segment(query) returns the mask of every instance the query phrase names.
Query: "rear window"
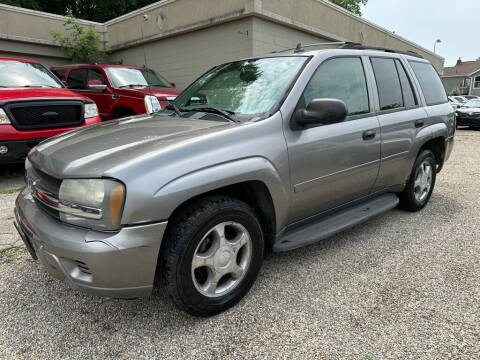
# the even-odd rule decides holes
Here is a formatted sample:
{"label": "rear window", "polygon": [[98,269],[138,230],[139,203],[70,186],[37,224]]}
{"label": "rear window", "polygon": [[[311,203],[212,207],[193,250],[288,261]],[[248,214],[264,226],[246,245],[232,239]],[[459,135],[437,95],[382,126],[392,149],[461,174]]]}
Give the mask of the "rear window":
{"label": "rear window", "polygon": [[67,79],[67,84],[68,88],[73,89],[85,89],[85,81],[87,70],[88,69],[74,69],[70,71],[70,72]]}
{"label": "rear window", "polygon": [[52,72],[61,80],[62,80],[65,74],[66,70],[58,69],[52,69]]}
{"label": "rear window", "polygon": [[430,63],[426,63],[414,61],[409,61],[419,82],[426,101],[427,105],[434,105],[448,102],[447,96],[445,90],[438,74],[434,68]]}
{"label": "rear window", "polygon": [[375,76],[378,92],[380,103],[380,110],[390,110],[403,107],[404,105],[401,85],[394,60],[390,58],[371,58],[371,60]]}

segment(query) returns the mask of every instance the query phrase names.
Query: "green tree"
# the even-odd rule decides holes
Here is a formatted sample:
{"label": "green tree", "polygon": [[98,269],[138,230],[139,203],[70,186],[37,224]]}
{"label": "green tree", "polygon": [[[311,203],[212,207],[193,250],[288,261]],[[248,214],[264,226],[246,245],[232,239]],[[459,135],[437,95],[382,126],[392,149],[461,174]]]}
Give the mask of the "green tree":
{"label": "green tree", "polygon": [[362,15],[361,10],[361,5],[366,5],[368,1],[369,0],[329,0],[333,3],[344,8],[349,11],[357,15]]}
{"label": "green tree", "polygon": [[[1,3],[62,15],[71,14],[76,17],[82,19],[100,22],[104,22],[150,4],[158,0],[47,0],[0,0]],[[361,5],[365,5],[368,0],[329,0],[332,2],[357,15],[361,15]],[[220,2],[224,0],[217,0]]]}
{"label": "green tree", "polygon": [[70,14],[77,18],[100,22],[104,22],[150,4],[159,0],[47,0],[0,0],[0,3],[32,9],[61,15]]}
{"label": "green tree", "polygon": [[78,24],[75,17],[71,15],[67,15],[67,19],[63,25],[66,31],[67,35],[65,35],[52,31],[50,34],[54,40],[71,59],[75,62],[90,63],[100,62],[105,57],[106,53],[103,49],[100,48],[101,42],[99,35],[93,30],[85,28]]}

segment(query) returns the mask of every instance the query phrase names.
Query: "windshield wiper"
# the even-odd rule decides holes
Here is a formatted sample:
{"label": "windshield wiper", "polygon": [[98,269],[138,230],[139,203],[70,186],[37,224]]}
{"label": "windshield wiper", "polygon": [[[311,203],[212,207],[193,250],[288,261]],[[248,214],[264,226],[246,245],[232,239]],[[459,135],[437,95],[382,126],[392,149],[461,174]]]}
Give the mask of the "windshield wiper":
{"label": "windshield wiper", "polygon": [[214,113],[219,114],[231,121],[236,123],[239,122],[239,121],[231,115],[235,115],[235,112],[227,110],[225,110],[210,106],[205,106],[207,107],[201,107],[189,109],[187,110],[192,111],[196,111]]}
{"label": "windshield wiper", "polygon": [[149,85],[141,84],[126,84],[128,85],[123,85],[118,88],[133,87],[146,87]]}
{"label": "windshield wiper", "polygon": [[182,115],[180,110],[173,102],[169,101],[168,105],[164,108],[170,110],[175,110],[173,111],[177,114],[176,115],[180,117]]}

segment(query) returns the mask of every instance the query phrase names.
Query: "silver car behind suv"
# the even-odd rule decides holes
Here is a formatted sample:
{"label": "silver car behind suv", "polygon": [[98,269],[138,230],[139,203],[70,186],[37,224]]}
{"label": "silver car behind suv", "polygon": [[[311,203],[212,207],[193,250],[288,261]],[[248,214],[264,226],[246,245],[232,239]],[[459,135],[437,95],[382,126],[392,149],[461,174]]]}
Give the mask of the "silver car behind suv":
{"label": "silver car behind suv", "polygon": [[31,151],[26,162],[28,186],[16,199],[15,224],[32,256],[39,259],[51,274],[84,291],[104,296],[131,298],[150,294],[155,284],[164,286],[177,306],[194,315],[209,316],[231,307],[247,293],[259,272],[265,250],[284,251],[311,244],[397,206],[416,212],[427,204],[434,188],[436,176],[451,153],[455,128],[453,111],[437,73],[430,63],[413,53],[367,49],[357,44],[345,44],[343,48],[306,52],[299,48],[294,52],[232,62],[215,67],[193,83],[169,106],[158,113],[115,120],[73,131],[44,142]]}

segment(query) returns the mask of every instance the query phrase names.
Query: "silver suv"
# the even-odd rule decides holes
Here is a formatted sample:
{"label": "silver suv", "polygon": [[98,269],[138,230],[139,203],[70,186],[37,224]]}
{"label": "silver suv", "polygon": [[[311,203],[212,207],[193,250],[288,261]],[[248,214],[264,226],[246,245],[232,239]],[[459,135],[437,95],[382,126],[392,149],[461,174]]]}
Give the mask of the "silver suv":
{"label": "silver suv", "polygon": [[70,132],[42,143],[31,151],[26,162],[28,187],[16,199],[15,224],[32,256],[39,259],[53,276],[64,279],[74,287],[101,296],[132,298],[149,295],[155,285],[164,286],[177,306],[196,316],[210,316],[231,307],[246,294],[258,275],[266,250],[285,251],[314,243],[399,205],[409,211],[418,211],[427,204],[434,188],[436,176],[451,153],[455,131],[454,114],[437,73],[430,63],[414,54],[346,46],[340,49],[295,52],[232,62],[215,67],[193,83],[169,106],[158,113],[110,121]]}

